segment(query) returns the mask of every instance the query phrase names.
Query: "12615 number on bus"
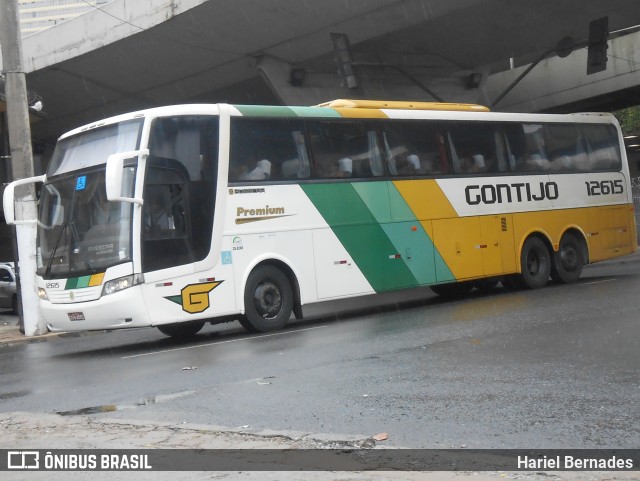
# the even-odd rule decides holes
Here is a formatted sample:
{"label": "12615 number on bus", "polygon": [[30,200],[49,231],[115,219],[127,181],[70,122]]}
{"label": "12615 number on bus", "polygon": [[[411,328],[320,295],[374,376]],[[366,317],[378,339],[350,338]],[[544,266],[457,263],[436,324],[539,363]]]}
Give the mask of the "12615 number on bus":
{"label": "12615 number on bus", "polygon": [[590,181],[585,182],[588,196],[595,196],[615,194],[622,194],[624,190],[623,180],[617,179],[619,180],[612,180]]}

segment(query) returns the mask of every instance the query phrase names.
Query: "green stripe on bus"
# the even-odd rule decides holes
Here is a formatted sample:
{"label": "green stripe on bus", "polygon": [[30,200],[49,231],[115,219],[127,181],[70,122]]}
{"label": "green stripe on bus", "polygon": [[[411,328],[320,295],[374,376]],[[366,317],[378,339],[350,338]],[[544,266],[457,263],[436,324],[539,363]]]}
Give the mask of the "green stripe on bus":
{"label": "green stripe on bus", "polygon": [[389,199],[389,182],[364,182],[351,184],[376,220],[380,224],[391,222],[391,215]]}
{"label": "green stripe on bus", "polygon": [[289,107],[281,106],[271,106],[249,105],[233,105],[243,116],[264,117],[277,117],[281,118],[292,117],[298,117],[295,111]]}
{"label": "green stripe on bus", "polygon": [[[428,275],[433,269],[433,248],[432,243],[415,217],[402,198],[391,201],[391,189],[396,192],[395,186],[388,182],[366,182],[351,184],[374,217],[393,246],[394,256],[393,262],[403,261],[406,266],[412,273],[411,284],[400,285],[396,287],[410,287],[426,283],[432,282],[433,276]],[[395,211],[391,212],[391,205],[394,205]],[[398,223],[398,218],[403,220]],[[415,232],[411,228],[415,226]],[[409,222],[404,221],[407,218]]]}
{"label": "green stripe on bus", "polygon": [[455,280],[453,275],[436,249],[432,240],[405,200],[392,182],[368,182],[355,184],[353,186],[381,226],[396,249],[397,253],[401,255],[419,285],[431,284],[436,282],[436,265],[438,265],[438,272],[448,274],[448,279]]}
{"label": "green stripe on bus", "polygon": [[[409,205],[393,183],[389,182],[389,193],[391,210],[393,218],[399,220],[409,220],[416,223],[418,233],[421,233],[417,237],[411,236],[414,243],[417,243],[417,253],[413,246],[411,247],[415,262],[412,271],[421,284],[428,284],[438,282],[455,281],[455,277],[436,247],[428,233],[424,229],[422,224],[417,218]],[[423,260],[422,255],[428,256]],[[407,236],[405,231],[402,236]]]}
{"label": "green stripe on bus", "polygon": [[327,118],[341,118],[341,115],[335,110],[330,108],[324,107],[289,107],[294,112],[300,117]]}
{"label": "green stripe on bus", "polygon": [[88,287],[90,282],[91,276],[82,276],[84,277],[72,278],[67,279],[65,286],[66,290],[82,288]]}
{"label": "green stripe on bus", "polygon": [[393,243],[351,183],[337,183],[335,184],[314,184],[300,185],[345,248],[374,290],[378,292],[403,287],[417,285],[417,281],[397,251]]}
{"label": "green stripe on bus", "polygon": [[277,117],[281,118],[294,117],[325,118],[340,118],[341,116],[336,110],[325,107],[304,107],[296,106],[292,107],[284,106],[271,106],[249,105],[233,105],[243,116],[264,117]]}

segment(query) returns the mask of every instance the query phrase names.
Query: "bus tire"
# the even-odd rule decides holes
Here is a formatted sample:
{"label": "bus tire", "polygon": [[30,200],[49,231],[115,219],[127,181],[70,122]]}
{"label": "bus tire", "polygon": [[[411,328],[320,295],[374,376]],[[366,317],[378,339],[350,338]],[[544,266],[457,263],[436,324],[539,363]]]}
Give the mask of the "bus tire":
{"label": "bus tire", "polygon": [[522,288],[529,289],[535,289],[543,287],[547,284],[551,271],[551,266],[552,262],[550,252],[543,240],[537,237],[529,237],[524,243],[521,254],[521,273],[518,279]]}
{"label": "bus tire", "polygon": [[187,339],[193,337],[201,330],[204,325],[204,322],[182,322],[180,323],[176,323],[156,326],[159,331],[167,336],[177,339]]}
{"label": "bus tire", "polygon": [[551,277],[556,281],[567,284],[576,282],[580,277],[585,260],[585,256],[583,246],[579,239],[573,233],[565,233],[560,240],[558,251],[554,253]]}
{"label": "bus tire", "polygon": [[244,318],[240,318],[240,323],[248,330],[254,332],[267,332],[279,330],[285,326],[291,317],[293,306],[293,295],[291,285],[286,275],[277,267],[270,265],[261,265],[252,271],[247,281],[244,297],[245,313]]}
{"label": "bus tire", "polygon": [[451,299],[463,297],[467,295],[471,291],[473,287],[473,283],[469,282],[459,282],[453,283],[442,284],[430,286],[430,289],[436,294],[442,297]]}

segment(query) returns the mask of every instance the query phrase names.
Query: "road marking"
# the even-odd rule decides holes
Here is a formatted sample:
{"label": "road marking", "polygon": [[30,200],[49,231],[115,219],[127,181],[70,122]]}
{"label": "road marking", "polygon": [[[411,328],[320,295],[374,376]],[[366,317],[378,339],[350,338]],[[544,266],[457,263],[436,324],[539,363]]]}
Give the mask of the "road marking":
{"label": "road marking", "polygon": [[614,278],[615,279],[608,279],[596,281],[591,282],[581,283],[581,285],[590,285],[602,283],[614,281],[618,280]]}
{"label": "road marking", "polygon": [[172,352],[216,345],[250,340],[259,339],[267,337],[281,336],[328,327],[327,325],[313,327],[281,332],[241,338],[196,345],[151,352],[120,357],[123,359],[127,359],[162,354]]}

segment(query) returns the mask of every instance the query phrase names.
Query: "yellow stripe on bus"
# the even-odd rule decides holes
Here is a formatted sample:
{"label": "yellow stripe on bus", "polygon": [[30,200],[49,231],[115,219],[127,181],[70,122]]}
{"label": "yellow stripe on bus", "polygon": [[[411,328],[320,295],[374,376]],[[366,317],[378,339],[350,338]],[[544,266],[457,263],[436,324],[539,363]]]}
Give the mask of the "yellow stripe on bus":
{"label": "yellow stripe on bus", "polygon": [[340,115],[345,118],[382,118],[387,119],[388,117],[383,111],[376,109],[369,109],[347,108],[334,108],[334,110]]}
{"label": "yellow stripe on bus", "polygon": [[335,109],[387,109],[410,110],[426,110],[449,111],[467,111],[486,112],[491,110],[488,107],[476,104],[460,103],[432,102],[392,101],[368,100],[346,99],[338,99],[327,102],[318,105],[318,107],[327,107]]}
{"label": "yellow stripe on bus", "polygon": [[105,273],[101,273],[99,274],[95,274],[90,277],[90,280],[88,285],[89,287],[100,286],[102,283]]}
{"label": "yellow stripe on bus", "polygon": [[432,179],[426,179],[422,180],[417,180],[395,181],[393,183],[412,210],[417,219],[421,220],[428,219],[434,219],[458,217],[457,213],[448,199],[436,181]]}

